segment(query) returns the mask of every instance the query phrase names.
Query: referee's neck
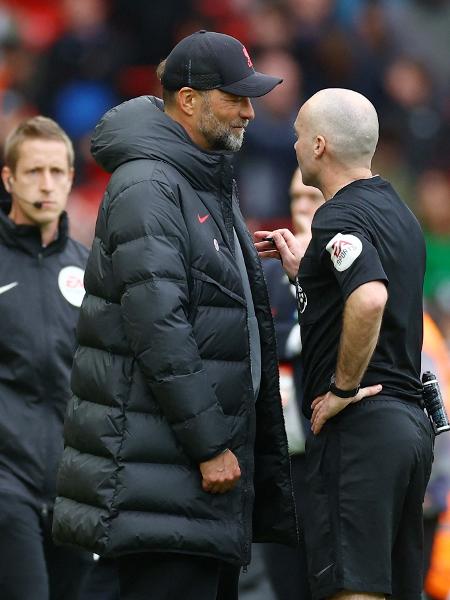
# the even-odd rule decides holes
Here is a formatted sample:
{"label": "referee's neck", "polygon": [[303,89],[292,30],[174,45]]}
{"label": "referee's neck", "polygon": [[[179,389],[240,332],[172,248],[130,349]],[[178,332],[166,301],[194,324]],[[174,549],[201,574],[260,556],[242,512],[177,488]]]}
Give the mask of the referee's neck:
{"label": "referee's neck", "polygon": [[334,197],[337,192],[354,181],[371,178],[373,175],[370,169],[364,168],[357,168],[359,169],[354,169],[331,173],[331,175],[321,188],[320,188],[326,200],[327,201]]}

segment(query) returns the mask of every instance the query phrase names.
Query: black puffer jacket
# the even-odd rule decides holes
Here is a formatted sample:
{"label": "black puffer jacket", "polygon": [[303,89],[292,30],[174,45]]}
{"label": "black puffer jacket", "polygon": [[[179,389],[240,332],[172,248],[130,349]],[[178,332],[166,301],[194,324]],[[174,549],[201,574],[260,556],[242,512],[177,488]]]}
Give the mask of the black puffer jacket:
{"label": "black puffer jacket", "polygon": [[[73,399],[68,412],[65,431],[66,446],[59,477],[54,529],[55,539],[89,548],[103,556],[151,550],[207,555],[240,564],[249,562],[251,537],[258,541],[275,541],[295,544],[297,537],[286,439],[280,402],[273,326],[260,262],[234,198],[232,171],[229,154],[201,152],[188,138],[183,128],[165,115],[158,100],[141,96],[109,111],[97,127],[92,146],[96,161],[113,174],[100,210],[94,243],[85,275],[86,296],[82,308],[78,331],[80,346],[76,354],[72,379]],[[262,382],[255,410],[250,368],[246,308],[241,278],[233,252],[233,223],[243,249],[260,329],[262,352]],[[232,449],[241,464],[242,479],[232,492],[215,496],[202,490],[199,464],[228,448]]]}
{"label": "black puffer jacket", "polygon": [[58,238],[46,247],[42,247],[39,227],[14,224],[7,216],[11,204],[7,202],[0,207],[0,492],[22,496],[42,510],[52,504],[55,494],[57,468],[63,451],[63,420],[70,394],[69,378],[76,344],[75,329],[83,294],[83,276],[88,250],[69,237],[67,215],[63,213],[59,225]]}

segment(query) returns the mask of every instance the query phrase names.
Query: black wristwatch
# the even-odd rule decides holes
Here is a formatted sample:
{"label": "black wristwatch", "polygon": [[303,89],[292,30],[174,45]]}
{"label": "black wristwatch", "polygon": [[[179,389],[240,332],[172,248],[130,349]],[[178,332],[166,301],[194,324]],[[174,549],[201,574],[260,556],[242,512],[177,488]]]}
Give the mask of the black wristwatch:
{"label": "black wristwatch", "polygon": [[335,383],[335,375],[333,375],[330,382],[329,389],[333,394],[340,398],[350,398],[356,396],[360,389],[360,385],[353,389],[348,390],[344,390],[337,387]]}

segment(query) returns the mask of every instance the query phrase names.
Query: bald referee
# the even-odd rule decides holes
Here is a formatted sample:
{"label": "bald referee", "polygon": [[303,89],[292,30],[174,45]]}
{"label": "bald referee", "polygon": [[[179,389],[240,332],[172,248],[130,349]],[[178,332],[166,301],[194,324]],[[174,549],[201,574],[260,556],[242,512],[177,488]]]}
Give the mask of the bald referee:
{"label": "bald referee", "polygon": [[[311,419],[311,432],[306,445],[307,481],[304,522],[310,584],[314,599],[335,598],[346,600],[381,598],[390,595],[399,600],[420,600],[422,589],[422,503],[431,468],[434,433],[421,405],[422,290],[425,265],[424,237],[416,219],[388,182],[371,172],[371,163],[378,140],[378,118],[374,107],[364,96],[346,89],[325,89],[312,96],[301,108],[294,125],[298,137],[295,148],[305,184],[319,188],[327,201],[316,212],[312,225],[312,239],[303,257],[295,237],[287,229],[254,234],[261,257],[281,257],[288,276],[296,282],[305,378],[303,413]],[[272,236],[273,244],[263,239]]]}

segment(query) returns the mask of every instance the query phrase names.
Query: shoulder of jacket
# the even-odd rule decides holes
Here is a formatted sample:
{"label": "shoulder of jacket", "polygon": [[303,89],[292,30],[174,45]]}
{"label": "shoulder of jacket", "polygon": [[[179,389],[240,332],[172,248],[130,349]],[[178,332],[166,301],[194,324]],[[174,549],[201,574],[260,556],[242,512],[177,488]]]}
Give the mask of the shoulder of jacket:
{"label": "shoulder of jacket", "polygon": [[153,159],[139,159],[124,164],[117,168],[112,175],[108,185],[107,192],[111,200],[124,193],[130,190],[136,185],[145,182],[149,182],[157,187],[174,189],[182,177],[175,168],[162,161]]}

